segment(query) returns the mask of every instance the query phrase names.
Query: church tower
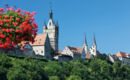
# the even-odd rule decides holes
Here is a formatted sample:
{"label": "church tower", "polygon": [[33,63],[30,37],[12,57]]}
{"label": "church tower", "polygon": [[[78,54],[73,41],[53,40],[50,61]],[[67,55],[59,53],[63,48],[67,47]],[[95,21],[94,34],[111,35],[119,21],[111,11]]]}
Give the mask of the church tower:
{"label": "church tower", "polygon": [[44,23],[43,30],[43,32],[48,34],[50,41],[51,46],[53,50],[54,50],[57,55],[58,51],[58,37],[59,33],[58,35],[59,31],[59,29],[58,22],[56,25],[55,22],[53,20],[53,14],[52,10],[50,10],[49,17],[50,17],[47,25],[45,24],[47,23]]}
{"label": "church tower", "polygon": [[97,56],[97,46],[95,36],[93,33],[93,43],[91,48],[90,49],[90,53],[95,56]]}
{"label": "church tower", "polygon": [[86,59],[86,55],[89,54],[87,42],[86,38],[86,34],[84,37],[84,41],[83,48],[81,56],[82,59]]}

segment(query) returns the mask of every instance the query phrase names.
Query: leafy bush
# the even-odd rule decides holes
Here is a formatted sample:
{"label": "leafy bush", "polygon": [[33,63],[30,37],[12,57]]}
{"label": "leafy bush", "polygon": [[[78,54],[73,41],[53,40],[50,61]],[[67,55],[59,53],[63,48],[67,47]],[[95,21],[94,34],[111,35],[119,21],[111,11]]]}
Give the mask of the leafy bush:
{"label": "leafy bush", "polygon": [[0,80],[129,80],[130,78],[130,66],[119,64],[121,63],[116,62],[113,64],[109,63],[108,61],[97,58],[90,60],[81,60],[66,62],[48,61],[45,60],[45,61],[41,59],[37,59],[29,57],[21,57],[23,58],[16,56],[17,57],[11,56],[10,56],[3,54],[4,55],[0,55]]}
{"label": "leafy bush", "polygon": [[[7,7],[5,8],[7,9],[0,8],[0,48],[8,49],[10,48],[14,48],[16,45],[21,46],[23,43],[26,44],[25,40],[26,41],[29,41],[34,42],[34,39],[36,35],[37,30],[37,26],[38,27],[34,21],[34,16],[36,13],[34,12],[30,13],[30,12],[19,9],[19,7],[16,11],[12,6],[11,8]],[[22,44],[18,44],[20,43],[22,42],[22,43]],[[21,41],[25,41],[23,42]]]}

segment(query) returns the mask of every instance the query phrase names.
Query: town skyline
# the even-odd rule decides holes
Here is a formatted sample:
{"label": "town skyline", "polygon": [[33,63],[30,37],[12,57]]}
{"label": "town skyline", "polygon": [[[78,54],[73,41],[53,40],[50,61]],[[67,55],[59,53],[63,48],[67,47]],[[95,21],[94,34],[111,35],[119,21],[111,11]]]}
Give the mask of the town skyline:
{"label": "town skyline", "polygon": [[[52,8],[54,15],[54,20],[59,22],[59,49],[64,49],[65,46],[70,45],[68,46],[80,47],[83,45],[84,35],[85,32],[86,34],[87,42],[89,46],[90,47],[91,47],[93,39],[93,33],[95,33],[98,49],[101,53],[112,53],[116,54],[119,51],[130,53],[129,48],[130,41],[130,37],[128,37],[130,33],[129,31],[130,27],[130,9],[129,11],[130,6],[129,5],[130,1],[124,1],[118,0],[112,1],[107,1],[99,0],[94,2],[88,1],[76,1],[73,3],[74,0],[70,1],[66,0],[68,1],[52,1]],[[36,11],[36,16],[35,16],[39,29],[38,33],[42,33],[44,21],[48,22],[49,16],[50,6],[49,4],[51,0],[49,1],[30,2],[33,4],[28,4],[20,3],[25,1],[21,0],[23,1],[15,1],[17,0],[11,1],[7,0],[7,1],[2,0],[1,3],[1,7],[5,7],[5,4],[9,4],[9,6],[14,6],[19,7],[22,9],[24,9],[30,11]],[[28,3],[32,0],[29,0],[25,2]],[[79,7],[75,6],[78,5]],[[69,5],[67,6],[64,5]],[[42,4],[43,2],[43,6]]]}

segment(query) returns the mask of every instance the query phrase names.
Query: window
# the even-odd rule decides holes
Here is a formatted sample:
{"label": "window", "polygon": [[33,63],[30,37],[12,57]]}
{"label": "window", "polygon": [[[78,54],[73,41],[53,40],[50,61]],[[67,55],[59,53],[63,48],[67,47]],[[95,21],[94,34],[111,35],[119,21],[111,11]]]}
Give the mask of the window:
{"label": "window", "polygon": [[49,24],[51,27],[51,22]]}

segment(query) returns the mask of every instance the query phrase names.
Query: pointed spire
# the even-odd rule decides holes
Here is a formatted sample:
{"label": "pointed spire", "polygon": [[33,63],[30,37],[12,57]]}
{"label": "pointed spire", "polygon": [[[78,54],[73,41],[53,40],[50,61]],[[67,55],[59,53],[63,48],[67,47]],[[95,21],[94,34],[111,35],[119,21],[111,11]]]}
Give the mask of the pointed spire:
{"label": "pointed spire", "polygon": [[93,32],[93,45],[97,45],[96,44],[95,34]]}
{"label": "pointed spire", "polygon": [[84,32],[84,46],[87,46],[86,34]]}
{"label": "pointed spire", "polygon": [[53,15],[52,9],[50,9],[50,19],[52,19]]}

